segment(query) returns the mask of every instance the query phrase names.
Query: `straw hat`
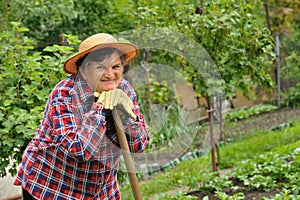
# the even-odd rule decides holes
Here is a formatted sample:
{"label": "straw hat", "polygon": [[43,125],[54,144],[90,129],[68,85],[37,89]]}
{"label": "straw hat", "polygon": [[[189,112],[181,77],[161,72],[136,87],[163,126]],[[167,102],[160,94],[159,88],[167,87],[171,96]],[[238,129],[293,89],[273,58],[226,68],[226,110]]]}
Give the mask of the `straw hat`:
{"label": "straw hat", "polygon": [[136,46],[130,43],[122,42],[118,42],[112,35],[105,33],[99,33],[89,37],[82,42],[79,47],[79,52],[67,60],[64,64],[64,71],[70,74],[76,74],[77,72],[76,61],[81,58],[83,57],[92,51],[103,48],[110,47],[115,48],[123,52],[125,56],[125,61],[126,65],[128,63],[134,58],[138,55],[138,50]]}

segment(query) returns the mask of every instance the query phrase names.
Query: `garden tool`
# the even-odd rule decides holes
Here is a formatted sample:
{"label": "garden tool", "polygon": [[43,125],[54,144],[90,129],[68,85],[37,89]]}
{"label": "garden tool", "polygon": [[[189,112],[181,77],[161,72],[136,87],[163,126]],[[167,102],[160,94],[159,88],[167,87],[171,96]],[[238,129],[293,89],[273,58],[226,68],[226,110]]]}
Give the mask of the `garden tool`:
{"label": "garden tool", "polygon": [[123,91],[119,89],[114,89],[116,90],[104,91],[100,93],[96,92],[95,91],[94,96],[98,97],[97,102],[103,105],[105,109],[109,109],[113,110],[113,115],[115,123],[117,134],[122,151],[125,163],[129,178],[133,194],[135,200],[142,200],[142,195],[139,187],[139,183],[136,175],[133,160],[131,156],[128,144],[122,122],[121,115],[120,117],[121,112],[125,111],[131,118],[136,119],[136,117],[132,110],[133,104],[131,100]]}
{"label": "garden tool", "polygon": [[118,137],[120,145],[122,150],[125,163],[129,178],[131,187],[134,197],[135,200],[142,200],[142,195],[140,189],[138,180],[137,176],[135,172],[135,169],[132,157],[131,156],[128,144],[122,122],[119,111],[117,107],[116,106],[113,110],[113,116],[115,121],[115,125],[117,132]]}

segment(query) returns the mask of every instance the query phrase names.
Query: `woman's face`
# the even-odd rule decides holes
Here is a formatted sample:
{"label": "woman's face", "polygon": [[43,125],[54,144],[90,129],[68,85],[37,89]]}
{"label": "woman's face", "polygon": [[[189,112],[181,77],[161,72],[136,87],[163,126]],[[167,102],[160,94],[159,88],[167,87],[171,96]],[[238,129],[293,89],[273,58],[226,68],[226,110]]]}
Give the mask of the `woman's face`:
{"label": "woman's face", "polygon": [[119,53],[115,50],[111,55],[107,56],[103,61],[91,61],[89,62],[86,70],[81,70],[81,73],[83,77],[87,82],[90,87],[95,91],[99,92],[111,90],[115,89],[119,84],[122,78],[123,68]]}

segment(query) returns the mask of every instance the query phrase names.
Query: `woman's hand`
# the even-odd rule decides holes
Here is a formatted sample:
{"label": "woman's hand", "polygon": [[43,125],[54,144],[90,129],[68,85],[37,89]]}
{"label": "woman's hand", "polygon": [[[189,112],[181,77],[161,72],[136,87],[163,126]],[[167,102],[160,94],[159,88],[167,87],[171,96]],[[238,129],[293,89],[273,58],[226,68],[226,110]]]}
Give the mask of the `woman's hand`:
{"label": "woman's hand", "polygon": [[105,109],[109,109],[112,110],[115,106],[120,105],[129,115],[129,116],[135,120],[136,119],[136,115],[134,114],[132,110],[133,108],[133,103],[131,99],[120,89],[113,89],[115,90],[104,91],[100,93],[99,92],[95,92],[93,96],[98,97],[97,103],[98,103],[104,106]]}

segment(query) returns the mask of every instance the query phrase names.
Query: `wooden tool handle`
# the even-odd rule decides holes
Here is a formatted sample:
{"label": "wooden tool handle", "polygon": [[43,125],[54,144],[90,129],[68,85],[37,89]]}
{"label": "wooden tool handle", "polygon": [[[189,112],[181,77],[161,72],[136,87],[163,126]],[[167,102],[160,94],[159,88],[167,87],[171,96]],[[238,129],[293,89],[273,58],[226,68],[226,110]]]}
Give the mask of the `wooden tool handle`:
{"label": "wooden tool handle", "polygon": [[132,191],[134,196],[134,199],[137,200],[142,200],[142,195],[140,189],[138,180],[137,176],[135,172],[135,169],[132,157],[131,156],[130,151],[123,126],[121,118],[117,109],[116,107],[114,110],[113,108],[113,115],[117,132],[118,139],[122,150],[124,159],[130,182]]}

